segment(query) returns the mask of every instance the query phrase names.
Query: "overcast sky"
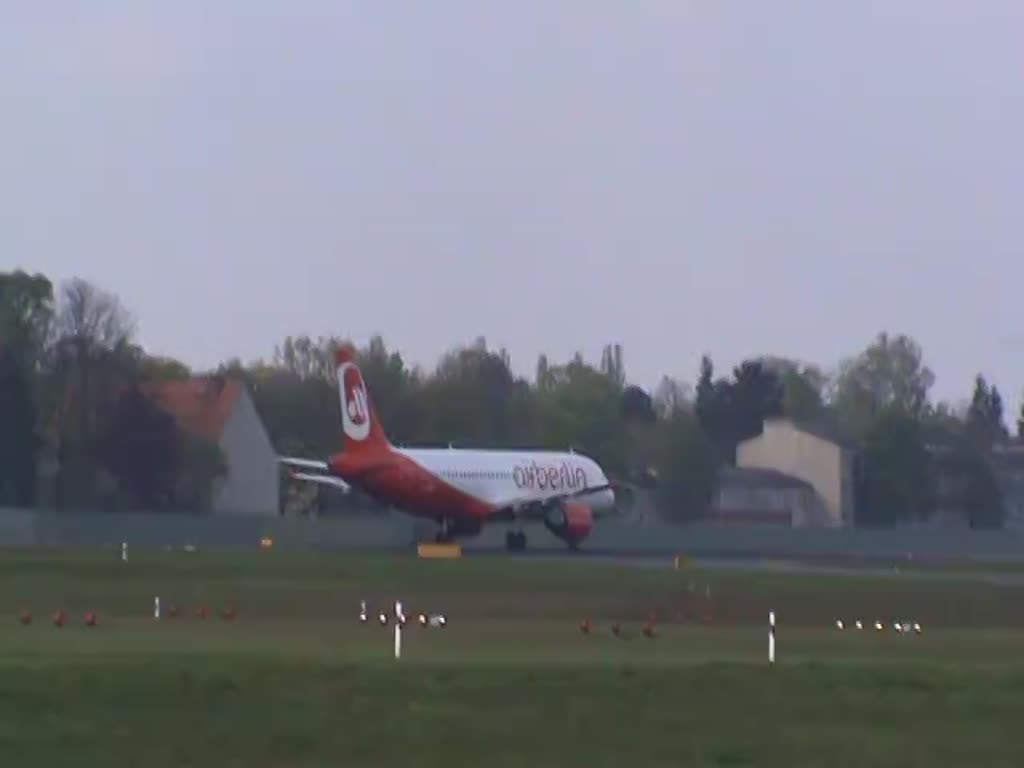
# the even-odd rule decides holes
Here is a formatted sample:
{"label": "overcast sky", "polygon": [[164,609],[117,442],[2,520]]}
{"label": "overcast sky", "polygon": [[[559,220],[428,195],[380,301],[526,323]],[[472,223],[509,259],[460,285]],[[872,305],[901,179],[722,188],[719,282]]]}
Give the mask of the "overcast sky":
{"label": "overcast sky", "polygon": [[884,329],[916,336],[938,377],[937,396],[967,396],[975,371],[986,371],[1016,408],[1024,382],[1024,246],[1024,4],[1016,0],[771,0],[558,0],[392,2],[149,0],[5,3],[0,31],[0,211],[0,268],[19,266],[61,279],[80,275],[118,293],[138,319],[143,344],[204,367],[230,356],[265,357],[286,334],[339,334],[362,342],[377,331],[411,360],[431,365],[446,348],[481,335],[510,349],[516,369],[530,374],[539,351],[563,359],[578,349],[595,362],[605,341],[621,341],[630,378],[652,387],[663,372],[692,380],[704,350],[725,366],[757,353],[789,355],[830,366]]}

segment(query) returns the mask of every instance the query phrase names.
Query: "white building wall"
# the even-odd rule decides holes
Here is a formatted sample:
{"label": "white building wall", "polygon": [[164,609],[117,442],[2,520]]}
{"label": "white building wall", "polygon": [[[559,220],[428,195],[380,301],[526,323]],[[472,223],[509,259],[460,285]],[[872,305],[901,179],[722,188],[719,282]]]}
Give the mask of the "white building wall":
{"label": "white building wall", "polygon": [[220,488],[213,505],[215,514],[274,516],[279,515],[279,469],[278,458],[248,391],[243,388],[242,392],[224,430],[220,444],[228,466],[228,474]]}

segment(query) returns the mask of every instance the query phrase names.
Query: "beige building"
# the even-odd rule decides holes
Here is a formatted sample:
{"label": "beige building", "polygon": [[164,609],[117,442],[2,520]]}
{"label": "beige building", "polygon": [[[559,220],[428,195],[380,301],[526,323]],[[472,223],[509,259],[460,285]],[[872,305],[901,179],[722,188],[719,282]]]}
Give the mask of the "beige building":
{"label": "beige building", "polygon": [[804,481],[770,469],[723,467],[719,473],[716,491],[708,521],[722,525],[769,525],[785,527],[800,527],[817,524],[817,520],[821,519],[821,500],[812,486]]}
{"label": "beige building", "polygon": [[802,481],[814,489],[820,503],[811,507],[805,506],[800,521],[794,519],[794,525],[808,525],[832,527],[850,526],[854,525],[854,472],[856,452],[852,444],[826,430],[782,418],[766,420],[762,434],[744,441],[737,446],[737,468],[772,470]]}

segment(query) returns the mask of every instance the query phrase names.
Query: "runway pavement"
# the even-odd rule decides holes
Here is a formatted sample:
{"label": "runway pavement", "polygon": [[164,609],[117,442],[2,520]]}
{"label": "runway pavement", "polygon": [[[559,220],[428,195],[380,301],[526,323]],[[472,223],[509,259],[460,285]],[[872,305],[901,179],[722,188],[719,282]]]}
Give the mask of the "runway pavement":
{"label": "runway pavement", "polygon": [[[709,556],[705,557],[688,557],[684,568],[691,570],[707,569],[816,575],[826,574],[876,578],[885,577],[948,581],[952,580],[991,584],[995,586],[1024,586],[1024,570],[991,568],[975,562],[960,568],[955,565],[925,566],[888,561],[845,563],[838,559],[834,562],[802,561],[796,559],[748,556]],[[602,550],[557,553],[550,550],[509,553],[503,550],[476,550],[466,552],[466,557],[503,557],[527,562],[548,561],[591,563],[600,562],[630,567],[671,569],[675,567],[675,553],[627,553]]]}

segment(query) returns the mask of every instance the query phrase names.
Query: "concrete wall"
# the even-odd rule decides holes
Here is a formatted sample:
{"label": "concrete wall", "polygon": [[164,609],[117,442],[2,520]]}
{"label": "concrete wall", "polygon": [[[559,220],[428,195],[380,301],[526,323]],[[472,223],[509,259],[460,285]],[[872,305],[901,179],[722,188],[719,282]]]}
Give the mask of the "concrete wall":
{"label": "concrete wall", "polygon": [[218,492],[214,505],[216,514],[278,516],[279,498],[279,468],[276,454],[248,391],[244,388],[223,433],[221,446],[228,464],[228,474]]}
{"label": "concrete wall", "polygon": [[[411,550],[416,542],[416,527],[410,517],[388,513],[344,519],[295,519],[248,516],[200,516],[134,513],[127,514],[59,513],[0,509],[0,547],[94,547],[116,549],[122,540],[140,549],[193,546],[210,550],[256,550],[263,535],[274,538],[276,548],[307,550]],[[840,529],[726,528],[631,522],[605,521],[598,524],[583,547],[585,551],[626,555],[766,557],[776,558],[793,557],[949,557],[1024,560],[1024,531],[981,532],[922,527],[887,530]],[[566,546],[540,526],[528,528],[530,550],[562,553]],[[480,538],[463,542],[466,551],[503,549],[504,527],[486,528]],[[433,529],[429,525],[420,530],[421,538],[429,538]]]}

